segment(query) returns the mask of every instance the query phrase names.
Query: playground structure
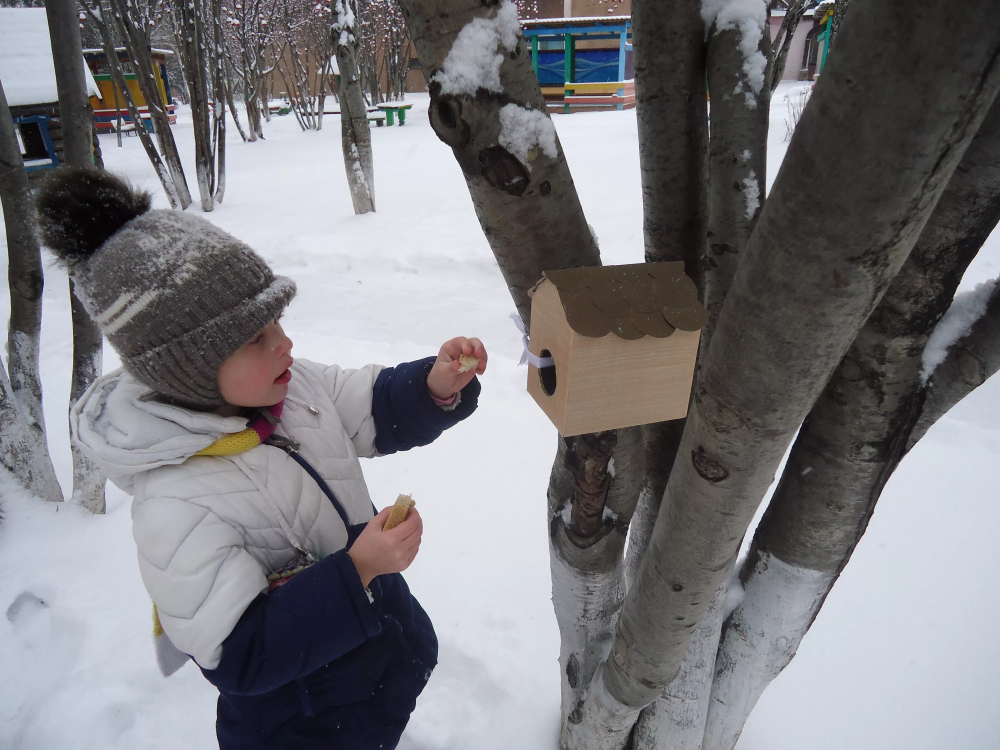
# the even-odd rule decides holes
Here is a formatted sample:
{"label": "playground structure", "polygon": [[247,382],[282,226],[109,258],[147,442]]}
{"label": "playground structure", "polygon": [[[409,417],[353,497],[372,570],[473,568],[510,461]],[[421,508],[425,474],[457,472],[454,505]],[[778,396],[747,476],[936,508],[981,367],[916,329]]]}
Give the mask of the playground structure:
{"label": "playground structure", "polygon": [[[103,49],[84,49],[84,58],[99,89],[99,96],[91,96],[90,100],[94,111],[95,126],[98,132],[116,132],[120,124],[123,132],[133,131],[135,127],[121,92],[113,81],[108,58]],[[153,48],[150,52],[156,87],[167,113],[170,124],[177,122],[176,105],[172,99],[166,65],[167,55],[174,55],[173,51]],[[125,73],[126,84],[139,113],[142,124],[149,133],[153,128],[148,105],[139,86],[134,73]],[[117,59],[123,64],[131,62],[127,52],[124,48],[116,48]]]}
{"label": "playground structure", "polygon": [[[0,8],[0,75],[15,128],[15,133],[25,170],[36,176],[63,163],[63,133],[58,94],[45,8]],[[89,71],[85,71],[88,93],[96,94],[99,90]],[[101,157],[96,135],[93,140],[95,160],[99,162]]]}
{"label": "playground structure", "polygon": [[631,21],[629,16],[530,19],[522,21],[523,35],[531,44],[532,63],[550,112],[606,111],[635,108],[634,72],[631,37]]}

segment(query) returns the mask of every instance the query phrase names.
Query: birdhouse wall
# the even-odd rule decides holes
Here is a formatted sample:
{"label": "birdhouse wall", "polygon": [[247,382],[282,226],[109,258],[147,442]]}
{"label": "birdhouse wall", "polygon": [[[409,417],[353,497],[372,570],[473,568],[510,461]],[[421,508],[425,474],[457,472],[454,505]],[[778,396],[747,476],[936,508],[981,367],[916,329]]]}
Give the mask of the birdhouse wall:
{"label": "birdhouse wall", "polygon": [[532,307],[530,351],[538,356],[547,350],[555,362],[555,387],[551,395],[545,392],[539,368],[529,365],[528,391],[563,435],[569,436],[686,417],[701,331],[689,332],[677,330],[667,338],[645,337],[629,341],[612,334],[597,338],[582,336],[569,327],[556,287],[547,280],[534,293]]}

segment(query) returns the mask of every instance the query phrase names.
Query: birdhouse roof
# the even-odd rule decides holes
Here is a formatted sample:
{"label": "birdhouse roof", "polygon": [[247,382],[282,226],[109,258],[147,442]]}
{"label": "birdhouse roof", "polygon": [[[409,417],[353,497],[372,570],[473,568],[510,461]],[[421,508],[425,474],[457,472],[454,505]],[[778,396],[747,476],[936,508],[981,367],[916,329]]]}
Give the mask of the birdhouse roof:
{"label": "birdhouse roof", "polygon": [[567,321],[573,330],[583,336],[600,337],[610,333],[627,340],[635,340],[647,335],[657,338],[667,338],[677,329],[684,331],[696,331],[702,328],[706,319],[705,309],[698,299],[696,286],[684,273],[683,261],[565,269],[544,272],[545,278],[557,288]]}

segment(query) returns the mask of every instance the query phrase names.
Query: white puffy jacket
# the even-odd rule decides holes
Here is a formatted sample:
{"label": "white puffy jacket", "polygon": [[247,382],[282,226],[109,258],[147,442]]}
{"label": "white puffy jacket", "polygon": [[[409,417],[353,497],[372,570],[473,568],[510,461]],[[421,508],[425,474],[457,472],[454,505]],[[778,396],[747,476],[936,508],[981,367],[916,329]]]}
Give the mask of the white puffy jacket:
{"label": "white puffy jacket", "polygon": [[[175,646],[205,668],[214,669],[221,659],[222,645],[249,604],[267,588],[266,576],[295,559],[295,544],[323,557],[345,547],[348,533],[339,515],[313,479],[281,449],[263,445],[231,457],[191,457],[225,434],[246,429],[246,419],[193,411],[151,400],[151,391],[120,369],[98,379],[73,409],[70,422],[82,448],[117,486],[135,496],[132,507],[133,529],[142,579],[157,608],[163,628]],[[318,470],[345,508],[353,524],[371,520],[373,511],[358,458],[376,455],[371,393],[381,366],[370,365],[354,371],[299,360],[295,362],[277,434],[294,436],[301,444],[300,454]]]}

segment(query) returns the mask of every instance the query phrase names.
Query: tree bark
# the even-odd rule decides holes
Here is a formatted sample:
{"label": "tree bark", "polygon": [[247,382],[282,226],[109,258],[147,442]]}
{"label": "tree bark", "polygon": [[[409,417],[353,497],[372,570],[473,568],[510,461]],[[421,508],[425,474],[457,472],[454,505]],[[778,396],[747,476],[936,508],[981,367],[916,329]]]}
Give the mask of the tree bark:
{"label": "tree bark", "polygon": [[[76,5],[68,0],[47,0],[46,11],[51,39],[64,142],[64,153],[67,165],[94,168],[93,135],[93,117],[88,95]],[[70,409],[101,373],[103,338],[98,326],[89,316],[78,299],[70,280],[71,309],[73,337],[73,365],[70,395]],[[105,508],[104,479],[97,466],[84,455],[75,440],[71,440],[74,480],[73,499],[92,512],[103,513]]]}
{"label": "tree bark", "polygon": [[354,41],[344,39],[342,35],[336,49],[336,54],[341,77],[339,95],[341,114],[342,146],[348,183],[356,216],[375,211],[374,196],[374,173],[370,131],[364,99],[357,71]]}
{"label": "tree bark", "polygon": [[14,474],[25,487],[43,499],[58,502],[63,500],[47,448],[39,371],[39,343],[44,279],[40,251],[33,229],[30,190],[2,83],[0,81],[0,193],[6,233],[10,298],[11,307],[7,342],[9,374],[0,365],[0,463]]}
{"label": "tree bark", "polygon": [[744,598],[727,623],[719,653],[705,750],[732,749],[754,704],[770,682],[790,661],[864,532],[883,488],[904,454],[903,450],[923,404],[922,355],[934,327],[949,305],[966,269],[1000,219],[1000,104],[996,101],[958,166],[911,254],[812,409],[793,446],[784,475],[759,526],[741,575],[747,589]]}
{"label": "tree bark", "polygon": [[[705,163],[707,151],[707,102],[705,78],[705,28],[698,0],[685,0],[664,5],[647,0],[633,2],[633,40],[644,225],[645,261],[684,261],[687,274],[702,288],[701,257],[705,234]],[[625,565],[630,583],[647,546],[684,426],[684,420],[642,426],[647,468],[631,529]]]}
{"label": "tree bark", "polygon": [[177,0],[181,28],[177,45],[183,49],[182,60],[191,100],[190,104],[195,142],[196,174],[201,206],[204,213],[214,210],[213,189],[214,163],[211,144],[211,117],[208,104],[208,65],[205,44],[205,36],[198,3],[191,0]]}
{"label": "tree bark", "polygon": [[212,55],[208,58],[212,61],[214,75],[213,88],[213,120],[215,169],[214,174],[214,201],[221,204],[224,198],[226,183],[226,93],[228,89],[224,66],[221,8],[221,0],[212,0],[214,46]]}
{"label": "tree bark", "polygon": [[[754,231],[705,356],[679,451],[649,548],[620,614],[611,655],[593,681],[574,742],[575,748],[624,748],[635,717],[676,675],[693,632],[738,549],[742,537],[794,433],[910,251],[930,213],[996,93],[1000,79],[996,63],[1000,48],[1000,29],[989,23],[993,11],[985,0],[966,6],[960,21],[942,5],[912,14],[903,0],[859,5],[844,24],[839,46],[790,145],[782,170]],[[959,63],[947,48],[960,42],[965,52]],[[856,112],[865,112],[864,129],[859,131]]]}
{"label": "tree bark", "polygon": [[906,445],[907,452],[926,434],[927,430],[955,405],[1000,369],[1000,284],[992,292],[985,314],[973,325],[970,332],[951,347],[945,360],[935,370],[929,382],[921,413]]}
{"label": "tree bark", "polygon": [[[714,22],[709,33],[706,64],[713,117],[708,150],[706,227],[700,262],[708,320],[702,331],[701,347],[704,353],[764,199],[762,188],[766,181],[766,147],[770,93],[765,79],[751,80],[741,46],[746,28],[719,28]],[[723,578],[702,621],[695,632],[677,676],[639,717],[633,739],[633,750],[652,749],[668,744],[674,750],[697,750],[701,747],[729,576]],[[648,467],[663,466],[647,478],[645,486],[653,490],[642,494],[642,520],[633,524],[629,558],[634,580],[641,553],[647,548],[655,521],[652,511],[657,509],[675,459],[683,424],[681,420],[676,427],[648,426],[645,430],[654,453],[646,458]],[[770,57],[770,41],[766,28],[761,28],[757,52],[761,64]]]}

